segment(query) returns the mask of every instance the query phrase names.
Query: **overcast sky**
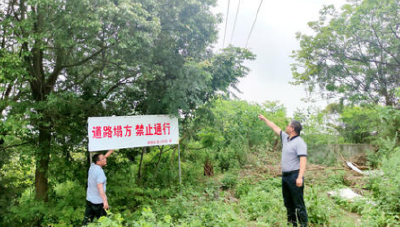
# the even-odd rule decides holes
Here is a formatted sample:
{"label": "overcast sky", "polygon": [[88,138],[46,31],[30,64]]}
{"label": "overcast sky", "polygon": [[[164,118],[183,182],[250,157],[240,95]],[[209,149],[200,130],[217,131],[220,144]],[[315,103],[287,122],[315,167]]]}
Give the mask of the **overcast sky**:
{"label": "overcast sky", "polygon": [[[312,31],[308,27],[307,22],[318,20],[320,10],[325,5],[334,4],[338,10],[347,0],[264,0],[262,4],[252,33],[247,46],[253,53],[257,55],[256,60],[246,63],[251,70],[250,74],[241,80],[238,87],[242,92],[242,94],[238,94],[239,98],[249,101],[261,103],[265,101],[279,101],[287,108],[290,118],[296,109],[303,109],[310,105],[300,100],[306,97],[305,87],[301,85],[297,87],[288,83],[293,80],[292,77],[290,64],[294,62],[290,56],[293,50],[299,50],[299,42],[295,37],[296,32],[300,32],[312,35]],[[228,0],[217,0],[217,7],[213,9],[213,13],[219,13],[223,15],[223,21],[219,27],[219,40],[214,49],[220,49],[223,45],[223,39],[225,35],[225,47],[230,44],[241,47],[245,46],[261,0],[241,0],[235,29],[232,36],[234,22],[239,0],[230,0],[230,5],[226,33],[224,33],[225,29]],[[322,108],[326,106],[326,101],[321,101],[314,105]]]}

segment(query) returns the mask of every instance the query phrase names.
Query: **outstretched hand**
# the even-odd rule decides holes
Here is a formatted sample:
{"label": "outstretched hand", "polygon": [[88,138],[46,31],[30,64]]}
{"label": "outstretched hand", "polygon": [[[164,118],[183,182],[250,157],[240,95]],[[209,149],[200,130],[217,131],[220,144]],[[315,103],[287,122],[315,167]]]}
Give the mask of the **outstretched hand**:
{"label": "outstretched hand", "polygon": [[115,151],[113,150],[109,150],[105,155],[106,159],[107,158]]}
{"label": "outstretched hand", "polygon": [[259,119],[265,121],[267,119],[261,114],[259,114],[258,117]]}

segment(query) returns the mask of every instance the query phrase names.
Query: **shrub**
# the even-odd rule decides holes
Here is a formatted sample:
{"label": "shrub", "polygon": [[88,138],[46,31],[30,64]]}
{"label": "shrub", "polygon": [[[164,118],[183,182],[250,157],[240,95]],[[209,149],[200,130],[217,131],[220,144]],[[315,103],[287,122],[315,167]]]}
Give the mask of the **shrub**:
{"label": "shrub", "polygon": [[224,177],[221,182],[222,182],[222,188],[226,190],[226,189],[235,187],[237,183],[238,179],[237,181],[237,175],[236,175],[232,173],[226,173]]}
{"label": "shrub", "polygon": [[308,215],[309,221],[311,223],[322,225],[325,224],[329,224],[330,217],[332,214],[332,210],[327,204],[331,203],[326,195],[320,195],[317,190],[317,189],[310,186],[305,194],[305,198]]}
{"label": "shrub", "polygon": [[54,193],[47,203],[35,200],[34,189],[32,188],[27,188],[19,199],[17,205],[11,207],[11,213],[5,219],[6,226],[52,226],[59,225],[63,226],[74,225],[80,225],[83,219],[85,206],[84,187],[72,181],[67,181],[63,183],[57,184],[54,188]]}
{"label": "shrub", "polygon": [[246,196],[254,185],[250,184],[252,183],[248,181],[250,180],[240,180],[236,188],[235,193],[235,197],[237,198],[241,198],[242,196]]}
{"label": "shrub", "polygon": [[388,157],[382,158],[382,170],[384,174],[383,176],[377,176],[372,178],[370,182],[370,187],[373,191],[375,197],[380,201],[380,205],[388,212],[392,212],[397,214],[400,213],[400,187],[399,189],[400,181],[400,172],[398,171],[400,168],[400,147],[397,147],[394,151],[394,153]]}

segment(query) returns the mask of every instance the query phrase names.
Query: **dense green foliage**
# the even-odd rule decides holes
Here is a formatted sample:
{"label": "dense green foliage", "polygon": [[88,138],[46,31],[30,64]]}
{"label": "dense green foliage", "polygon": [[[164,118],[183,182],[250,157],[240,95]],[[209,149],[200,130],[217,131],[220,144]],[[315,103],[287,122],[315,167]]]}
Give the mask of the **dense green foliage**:
{"label": "dense green foliage", "polygon": [[217,93],[228,94],[228,86],[233,86],[249,72],[242,61],[254,59],[253,54],[244,49],[229,47],[216,54],[209,49],[216,39],[216,28],[219,18],[211,13],[210,8],[216,1],[132,1],[128,0],[110,1],[60,1],[56,0],[18,1],[11,0],[1,4],[0,36],[1,40],[0,59],[0,77],[1,147],[5,161],[18,154],[33,156],[35,164],[35,193],[38,199],[47,200],[52,184],[49,180],[51,174],[58,174],[48,171],[58,164],[58,159],[65,158],[70,161],[72,153],[81,152],[86,143],[86,122],[88,117],[93,116],[152,114],[170,114],[187,116],[199,106],[213,98]]}
{"label": "dense green foliage", "polygon": [[[88,159],[86,131],[87,117],[94,116],[155,114],[171,114],[179,117],[182,184],[178,180],[178,148],[174,146],[151,147],[145,152],[139,148],[116,151],[109,159],[105,169],[108,180],[107,193],[111,207],[109,214],[90,226],[287,226],[281,193],[280,170],[280,139],[257,116],[261,113],[283,129],[289,122],[285,107],[277,101],[266,101],[262,105],[229,99],[229,91],[250,70],[242,64],[255,56],[247,50],[230,46],[217,54],[210,50],[216,39],[219,18],[210,12],[216,0],[116,0],[112,1],[10,0],[0,4],[0,226],[80,226],[84,214]],[[310,24],[318,34],[314,36],[299,35],[302,49],[295,53],[296,60],[305,71],[294,68],[294,80],[307,84],[312,91],[317,84],[343,100],[339,103],[333,103],[324,110],[298,110],[294,117],[303,123],[302,136],[309,146],[348,143],[370,143],[375,148],[365,153],[367,168],[376,171],[370,176],[359,177],[351,183],[352,173],[343,168],[336,159],[327,166],[310,166],[306,174],[305,200],[311,226],[400,226],[400,171],[400,130],[398,52],[399,42],[397,13],[399,4],[397,0],[354,0],[344,7],[342,14],[336,14],[332,7],[326,7],[321,13],[321,20]],[[364,194],[366,200],[354,203],[328,197],[327,191],[351,186]],[[205,167],[212,169],[212,176],[205,176]]]}
{"label": "dense green foliage", "polygon": [[[192,137],[183,144],[181,150],[182,160],[183,186],[179,187],[176,147],[163,147],[150,149],[144,157],[142,179],[138,178],[139,159],[131,156],[139,155],[138,150],[121,150],[112,155],[105,170],[108,178],[108,195],[112,213],[91,225],[96,226],[253,226],[285,226],[285,211],[281,195],[281,182],[275,171],[279,171],[280,153],[274,142],[278,137],[268,130],[263,122],[259,121],[256,113],[261,113],[275,120],[281,127],[288,123],[284,107],[272,101],[263,105],[251,104],[241,101],[214,100],[209,110],[210,116],[199,119],[194,118],[190,125],[197,136]],[[398,176],[399,156],[397,135],[392,135],[386,139],[377,137],[380,148],[373,158],[383,175],[364,179],[358,182],[365,189],[364,195],[378,205],[372,206],[364,202],[354,203],[328,198],[327,191],[348,186],[345,170],[332,170],[327,166],[325,170],[307,171],[305,196],[310,222],[314,226],[358,226],[356,219],[360,219],[363,226],[382,226],[399,224],[399,218],[395,215],[399,212],[398,201]],[[5,209],[0,220],[3,226],[29,226],[34,225],[49,226],[72,226],[81,224],[84,210],[85,190],[86,159],[84,153],[74,153],[66,164],[62,157],[57,162],[59,166],[51,166],[55,174],[50,175],[51,189],[48,202],[36,201],[32,180],[34,176],[33,160],[26,155],[21,155],[25,160],[13,158],[2,167],[2,186],[10,197],[1,197]],[[203,167],[207,157],[214,166],[214,177],[203,176]],[[315,124],[308,124],[310,128],[319,126]],[[10,204],[6,202],[10,198],[14,198]],[[313,133],[317,129],[307,129]],[[397,118],[397,114],[390,117]],[[22,166],[18,163],[27,163]]]}
{"label": "dense green foliage", "polygon": [[208,107],[210,112],[205,115],[198,116],[194,119],[191,131],[195,132],[194,141],[198,141],[202,142],[198,146],[205,148],[208,156],[218,161],[218,165],[222,171],[227,170],[232,167],[236,167],[243,166],[247,160],[247,153],[258,146],[271,145],[279,146],[280,142],[278,137],[261,122],[258,119],[258,114],[262,114],[274,121],[283,128],[287,123],[285,108],[277,102],[266,102],[264,105],[250,104],[244,101],[232,101],[216,100]]}
{"label": "dense green foliage", "polygon": [[400,85],[399,69],[400,63],[399,53],[400,41],[398,19],[400,4],[399,0],[354,0],[343,6],[341,12],[336,11],[333,6],[326,6],[320,13],[320,20],[308,24],[315,31],[315,35],[298,34],[301,49],[295,52],[293,56],[296,61],[292,68],[295,84],[305,84],[310,91],[323,90],[322,94],[332,98],[340,98],[349,102],[360,103],[384,103],[389,106],[399,105],[399,98],[395,96],[396,90]]}

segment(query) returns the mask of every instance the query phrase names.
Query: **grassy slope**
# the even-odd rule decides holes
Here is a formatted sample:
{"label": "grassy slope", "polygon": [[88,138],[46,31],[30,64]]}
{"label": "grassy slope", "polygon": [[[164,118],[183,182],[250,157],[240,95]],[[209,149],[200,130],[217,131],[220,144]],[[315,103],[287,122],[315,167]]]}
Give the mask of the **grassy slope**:
{"label": "grassy slope", "polygon": [[[261,151],[248,155],[248,164],[242,168],[223,173],[218,173],[213,177],[202,177],[193,185],[184,187],[182,195],[165,200],[154,200],[149,206],[151,210],[142,211],[140,217],[136,217],[134,222],[125,221],[128,226],[139,222],[156,224],[160,226],[286,226],[285,215],[286,211],[283,205],[281,193],[280,162],[280,152]],[[346,180],[351,172],[345,170],[341,167],[330,167],[308,164],[308,170],[306,174],[305,200],[309,215],[310,226],[361,226],[361,216],[344,209],[334,201],[326,194],[331,189],[348,187]],[[353,187],[357,187],[356,183]]]}

